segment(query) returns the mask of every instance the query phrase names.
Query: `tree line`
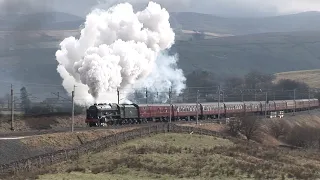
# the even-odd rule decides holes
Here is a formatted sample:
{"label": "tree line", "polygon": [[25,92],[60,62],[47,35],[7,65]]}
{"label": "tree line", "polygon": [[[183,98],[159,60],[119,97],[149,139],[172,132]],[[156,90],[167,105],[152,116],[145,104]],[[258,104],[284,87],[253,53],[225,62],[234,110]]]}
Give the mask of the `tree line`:
{"label": "tree line", "polygon": [[[220,87],[220,101],[257,101],[282,100],[308,98],[320,98],[320,93],[317,94],[309,93],[310,88],[306,83],[288,79],[282,79],[275,83],[276,76],[272,74],[268,74],[257,71],[252,71],[242,76],[237,76],[222,78],[211,72],[203,70],[197,70],[186,75],[186,88],[181,94],[177,96],[173,93],[171,95],[171,100],[174,102],[179,102],[194,103],[197,99],[201,102],[217,102],[219,99],[219,85]],[[137,90],[133,93],[129,95],[129,99],[133,102],[138,103],[169,103],[169,89],[165,92],[155,92],[147,91],[147,89]]]}
{"label": "tree line", "polygon": [[[43,100],[39,102],[33,101],[31,97],[31,94],[29,94],[26,87],[22,87],[20,90],[20,95],[18,96],[14,96],[14,105],[15,111],[23,111],[25,115],[48,115],[53,114],[51,115],[60,114],[71,114],[72,108],[71,100],[70,102],[65,102],[61,103],[61,99],[57,98],[48,98]],[[11,109],[11,98],[9,94],[8,94],[2,98],[0,98],[0,103],[2,106],[2,108],[4,108],[4,104],[7,108],[7,109]],[[75,114],[81,114],[83,111],[83,107],[81,107],[75,104]]]}
{"label": "tree line", "polygon": [[[257,71],[252,71],[248,73],[243,76],[238,76],[222,78],[217,76],[213,73],[208,71],[193,71],[187,75],[187,79],[186,83],[187,87],[182,96],[189,97],[193,94],[198,94],[201,99],[208,101],[217,101],[218,91],[218,86],[220,86],[220,95],[223,95],[226,100],[233,101],[242,101],[265,100],[266,95],[268,100],[275,100],[294,99],[294,95],[297,98],[308,98],[309,94],[310,87],[306,83],[288,79],[282,79],[275,83],[276,76],[272,74],[267,74]],[[193,98],[190,98],[190,102],[194,101],[194,95]],[[194,87],[200,87],[198,88],[192,88]],[[221,100],[224,97],[220,97]],[[295,88],[295,92],[293,91]]]}

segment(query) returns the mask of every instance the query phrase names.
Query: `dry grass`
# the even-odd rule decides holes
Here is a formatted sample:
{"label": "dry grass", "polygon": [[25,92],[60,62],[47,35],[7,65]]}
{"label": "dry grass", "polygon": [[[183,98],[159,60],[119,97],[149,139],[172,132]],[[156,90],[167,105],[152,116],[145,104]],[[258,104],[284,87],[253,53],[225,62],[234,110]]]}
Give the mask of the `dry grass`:
{"label": "dry grass", "polygon": [[[42,130],[58,128],[67,127],[71,127],[71,123],[72,121],[70,116],[52,116],[50,117],[15,117],[14,125],[16,131],[23,131],[38,130]],[[7,132],[12,130],[10,130],[11,124],[10,118],[11,117],[8,116],[4,117],[0,117],[0,132]],[[85,120],[85,116],[83,115],[78,115],[80,116],[75,116],[75,127],[86,127]]]}
{"label": "dry grass", "polygon": [[295,71],[286,72],[278,73],[276,74],[276,78],[275,82],[277,82],[282,79],[289,79],[307,83],[310,87],[315,88],[320,88],[320,78],[319,80],[320,74],[320,69],[316,69],[316,70]]}
{"label": "dry grass", "polygon": [[[277,146],[282,145],[287,143],[281,141],[281,139],[278,139],[273,136],[269,129],[269,126],[270,122],[278,122],[282,121],[286,123],[291,129],[296,126],[301,127],[310,127],[319,128],[320,130],[320,113],[313,110],[312,114],[298,114],[294,116],[290,114],[286,114],[284,118],[265,119],[262,123],[259,132],[259,136],[255,138],[255,140],[264,145],[269,146]],[[196,127],[214,131],[226,134],[228,133],[229,128],[226,124],[205,123],[197,125],[193,122],[194,123],[190,123],[181,125],[182,126],[192,127]],[[241,136],[242,140],[246,138]]]}
{"label": "dry grass", "polygon": [[200,123],[199,125],[194,124],[196,123],[191,123],[189,124],[181,124],[181,126],[194,127],[202,128],[205,129],[218,132],[223,133],[227,131],[228,130],[227,126],[223,124],[209,123],[202,123],[204,124]]}
{"label": "dry grass", "polygon": [[135,128],[131,127],[133,128],[112,129],[104,130],[96,130],[88,131],[73,133],[59,133],[42,135],[29,137],[24,139],[19,140],[29,147],[34,148],[48,148],[58,150],[69,148],[81,145],[83,143],[95,140],[104,137],[108,136],[108,135],[126,131],[132,130]]}
{"label": "dry grass", "polygon": [[113,148],[108,151],[95,154],[85,155],[75,162],[68,162],[49,167],[51,174],[39,176],[40,179],[101,179],[103,176],[106,179],[207,179],[235,179],[239,178],[252,179],[284,179],[288,178],[309,179],[320,178],[320,159],[316,152],[293,151],[263,146],[256,143],[250,143],[242,141],[230,140],[206,136],[184,134],[161,134],[153,137],[133,141]]}

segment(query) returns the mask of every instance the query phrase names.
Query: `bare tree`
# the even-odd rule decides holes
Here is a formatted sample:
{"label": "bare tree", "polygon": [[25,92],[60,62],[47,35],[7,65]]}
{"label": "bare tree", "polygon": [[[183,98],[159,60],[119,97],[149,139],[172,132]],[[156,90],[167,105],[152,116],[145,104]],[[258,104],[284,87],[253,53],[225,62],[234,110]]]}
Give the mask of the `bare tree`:
{"label": "bare tree", "polygon": [[320,133],[319,128],[306,126],[302,126],[296,125],[291,131],[287,136],[286,139],[287,143],[291,145],[306,148],[311,148],[309,149],[316,148],[320,148]]}
{"label": "bare tree", "polygon": [[237,118],[233,120],[230,120],[229,125],[228,123],[229,129],[229,133],[233,136],[238,136],[240,131],[240,122],[241,124],[240,118]]}
{"label": "bare tree", "polygon": [[244,135],[245,135],[248,141],[252,139],[255,135],[256,136],[261,123],[260,124],[260,119],[254,116],[250,116],[242,118],[240,126],[240,132]]}
{"label": "bare tree", "polygon": [[235,77],[229,77],[225,79],[225,88],[228,89],[234,89],[238,88],[241,89],[245,84],[244,79],[241,77],[237,76]]}
{"label": "bare tree", "polygon": [[280,136],[282,136],[286,135],[290,131],[290,127],[288,123],[283,120],[276,120],[278,121],[271,120],[268,125],[269,131],[277,140]]}
{"label": "bare tree", "polygon": [[273,74],[265,74],[258,71],[252,71],[247,74],[246,73],[244,80],[245,78],[245,83],[247,88],[252,89],[265,88],[269,87],[273,85],[272,81],[276,78],[275,77]]}
{"label": "bare tree", "polygon": [[254,116],[247,116],[243,115],[230,122],[229,125],[229,131],[232,135],[237,136],[239,133],[244,135],[248,141],[258,134],[258,130],[261,124],[259,118]]}

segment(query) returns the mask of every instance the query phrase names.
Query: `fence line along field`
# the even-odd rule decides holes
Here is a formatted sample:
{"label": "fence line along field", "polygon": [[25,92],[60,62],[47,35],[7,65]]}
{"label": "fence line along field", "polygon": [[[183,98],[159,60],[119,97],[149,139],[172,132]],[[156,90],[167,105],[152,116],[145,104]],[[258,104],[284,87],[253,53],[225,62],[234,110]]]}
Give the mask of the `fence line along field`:
{"label": "fence line along field", "polygon": [[[317,171],[320,170],[317,164],[317,157],[312,150],[308,151],[293,151],[287,150],[247,141],[246,143],[239,139],[231,138],[225,139],[225,134],[218,129],[206,129],[205,125],[199,126],[180,126],[173,124],[157,124],[111,135],[95,140],[81,144],[77,148],[64,149],[51,153],[33,157],[8,164],[4,164],[0,166],[0,173],[2,177],[11,177],[16,180],[25,178],[36,174],[51,173],[62,173],[53,178],[53,176],[43,176],[43,179],[68,178],[87,178],[95,179],[107,173],[105,178],[110,177],[110,179],[116,178],[118,173],[119,179],[124,177],[120,175],[124,173],[130,177],[137,177],[136,170],[149,173],[140,175],[142,179],[151,176],[151,179],[161,177],[169,179],[176,178],[195,178],[204,177],[209,179],[213,177],[231,177],[235,176],[239,178],[270,178],[295,177],[299,179],[314,178],[318,177]],[[107,158],[99,152],[132,139],[140,138],[160,133],[166,133],[161,138],[161,143],[156,145],[148,144],[140,145],[133,142],[129,145],[115,147],[117,152],[111,149],[106,154],[113,154]],[[204,144],[194,147],[189,147],[191,142],[185,142],[196,134],[213,136],[217,138],[211,139],[211,143],[218,143],[216,147],[212,147],[208,141],[203,142]],[[313,142],[315,137],[304,134],[306,142]],[[180,141],[177,136],[170,133],[183,133]],[[238,132],[244,133],[251,126],[247,126]],[[207,137],[198,137],[198,143]],[[147,142],[157,142],[156,139]],[[173,145],[168,143],[174,140]],[[179,171],[179,167],[185,170]],[[221,159],[218,162],[215,158]],[[100,160],[95,159],[100,156]],[[304,139],[298,139],[299,142]],[[310,158],[314,160],[311,163]],[[206,166],[213,163],[212,166]],[[67,175],[63,173],[72,173]],[[66,161],[66,163],[58,164]],[[125,156],[121,155],[123,152]],[[183,162],[182,164],[176,163]]]}
{"label": "fence line along field", "polygon": [[85,143],[76,148],[69,149],[65,150],[60,150],[55,152],[34,157],[7,164],[0,165],[0,173],[2,177],[7,176],[28,172],[32,172],[40,170],[46,166],[68,160],[72,160],[76,159],[81,155],[85,154],[89,152],[97,152],[102,150],[113,145],[117,145],[123,142],[140,137],[148,136],[152,134],[163,133],[167,132],[188,133],[192,132],[201,134],[210,135],[218,135],[219,133],[212,131],[201,129],[189,127],[183,127],[177,126],[173,124],[163,124],[159,125],[155,125],[143,128],[136,129],[111,135],[104,137],[98,139],[90,142]]}
{"label": "fence line along field", "polygon": [[[34,163],[25,163],[22,169],[28,170],[30,174],[21,174],[14,179],[30,177],[37,179],[71,179],[143,179],[257,179],[315,179],[320,177],[320,173],[319,159],[316,151],[294,150],[266,146],[253,142],[243,141],[239,139],[222,137],[216,132],[195,127],[180,127],[175,125],[159,126],[160,125],[142,129],[111,136],[106,139],[91,144],[89,149],[94,151],[86,152],[84,147],[80,148],[72,154],[72,152],[61,152],[53,157],[49,155],[49,159],[45,160],[46,164],[39,165],[39,157],[35,158]],[[40,173],[38,167],[42,167]],[[97,147],[102,144],[103,148]],[[52,161],[61,163],[51,163]],[[105,151],[104,152],[104,148],[109,148]],[[119,143],[127,141],[127,143]],[[42,174],[38,176],[34,174]]]}

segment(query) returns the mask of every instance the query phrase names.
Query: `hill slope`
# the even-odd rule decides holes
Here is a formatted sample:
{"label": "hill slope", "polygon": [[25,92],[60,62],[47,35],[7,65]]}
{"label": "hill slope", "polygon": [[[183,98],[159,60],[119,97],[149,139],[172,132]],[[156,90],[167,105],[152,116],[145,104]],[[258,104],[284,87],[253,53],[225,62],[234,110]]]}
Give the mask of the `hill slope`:
{"label": "hill slope", "polygon": [[316,69],[317,70],[294,71],[292,71],[286,72],[276,73],[276,82],[282,79],[289,79],[307,83],[310,87],[315,88],[320,88],[320,69]]}
{"label": "hill slope", "polygon": [[171,13],[170,19],[172,24],[174,28],[192,30],[205,31],[217,33],[239,35],[260,33],[275,32],[282,32],[305,31],[309,31],[320,30],[320,12],[308,12],[290,15],[272,17],[260,18],[226,18],[203,14],[187,12],[183,12],[181,13]]}
{"label": "hill slope", "polygon": [[[195,69],[203,69],[212,71],[219,75],[242,75],[253,69],[268,73],[275,73],[289,71],[320,68],[320,23],[316,23],[320,17],[320,13],[309,13],[300,14],[277,17],[262,18],[256,19],[236,19],[216,17],[210,15],[206,15],[193,13],[172,13],[171,20],[173,27],[184,29],[213,31],[221,34],[229,33],[233,34],[254,33],[269,31],[290,31],[308,29],[317,29],[319,25],[319,31],[290,32],[276,33],[269,33],[250,35],[242,35],[203,40],[196,40],[188,41],[178,40],[172,48],[170,52],[179,54],[179,66],[183,69],[186,74]],[[29,15],[25,17],[11,17],[10,19],[0,18],[1,22],[7,21],[11,22],[20,18],[15,25],[4,23],[0,25],[0,30],[11,29],[16,29],[24,25],[21,19],[28,20],[30,23],[39,21],[37,26],[27,26],[23,29],[34,28],[36,32],[25,31],[9,32],[0,32],[0,39],[2,40],[0,44],[0,80],[8,80],[12,78],[18,81],[23,82],[61,84],[61,79],[56,71],[57,65],[55,58],[55,53],[62,39],[71,35],[77,36],[77,31],[70,31],[66,29],[77,29],[84,21],[82,18],[63,13],[51,12],[52,13],[37,14]],[[59,91],[62,89],[57,87],[49,91]],[[282,22],[290,22],[291,26],[289,26]],[[7,88],[4,92],[9,92]],[[270,28],[275,27],[279,29]]]}
{"label": "hill slope", "polygon": [[[173,28],[185,30],[193,30],[224,34],[230,34],[239,35],[272,32],[282,32],[305,31],[313,31],[320,30],[320,12],[308,12],[290,15],[261,18],[226,18],[205,14],[186,12],[180,12],[178,13],[170,13],[170,21]],[[78,29],[81,24],[84,23],[84,18],[78,17],[70,14],[58,12],[48,12],[44,13],[39,13],[24,15],[17,15],[13,14],[7,15],[0,15],[0,30],[10,30],[14,29],[16,30],[45,29],[55,30]]]}
{"label": "hill slope", "polygon": [[252,35],[228,37],[204,40],[182,41],[177,41],[172,50],[174,52],[178,52],[180,61],[179,62],[180,67],[187,72],[198,68],[215,72],[216,74],[227,75],[241,75],[253,69],[268,73],[273,73],[305,69],[311,69],[320,68],[320,62],[319,60],[320,54],[319,50],[320,46],[320,32],[298,32],[294,33],[273,33]]}
{"label": "hill slope", "polygon": [[78,28],[84,21],[84,19],[80,17],[66,13],[60,12],[40,12],[42,13],[26,14],[21,14],[23,15],[13,13],[11,14],[0,14],[0,30],[2,31],[19,30],[17,31],[26,30],[38,30],[42,29],[49,30],[64,29],[62,30],[73,29],[78,29]]}
{"label": "hill slope", "polygon": [[304,151],[292,151],[284,149],[272,148],[253,143],[192,134],[176,134],[166,133],[138,140],[134,140],[106,151],[94,154],[94,153],[82,156],[76,161],[63,163],[50,167],[50,173],[55,172],[58,174],[41,175],[38,179],[146,179],[249,179],[284,179],[288,178],[307,179],[319,178],[319,159],[315,153]]}
{"label": "hill slope", "polygon": [[[220,76],[229,75],[242,75],[253,69],[266,73],[276,73],[280,72],[320,68],[320,63],[319,59],[320,55],[320,32],[301,32],[297,33],[276,33],[252,35],[228,37],[204,40],[182,41],[177,41],[171,50],[171,53],[179,53],[179,59],[178,65],[187,74],[194,70],[201,69],[211,71]],[[1,68],[0,69],[0,80],[8,80],[8,78],[13,78],[22,82],[61,84],[61,79],[56,70],[57,64],[55,57],[55,53],[63,36],[58,33],[53,33],[48,35],[52,40],[47,40],[43,42],[39,40],[33,44],[38,46],[31,48],[30,44],[22,45],[11,50],[3,50],[1,54],[0,61]],[[61,91],[56,89],[50,89],[51,92]],[[44,87],[48,92],[48,87]],[[5,92],[9,92],[7,87]],[[59,41],[53,39],[60,39]],[[39,91],[42,89],[38,87]]]}

